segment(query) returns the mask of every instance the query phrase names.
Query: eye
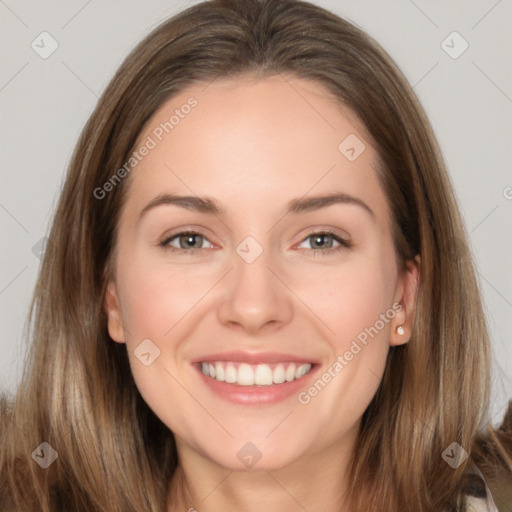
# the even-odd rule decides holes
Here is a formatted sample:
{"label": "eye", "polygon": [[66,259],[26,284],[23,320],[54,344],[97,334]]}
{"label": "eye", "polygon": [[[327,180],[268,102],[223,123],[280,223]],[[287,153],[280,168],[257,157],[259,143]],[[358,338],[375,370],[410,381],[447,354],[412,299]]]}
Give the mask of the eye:
{"label": "eye", "polygon": [[[202,243],[209,240],[199,233],[194,231],[182,231],[166,238],[159,243],[161,247],[172,252],[190,253],[198,249],[208,248],[212,246],[210,242],[205,248]],[[177,243],[177,247],[171,244],[172,242]]]}
{"label": "eye", "polygon": [[[330,231],[320,231],[318,232],[313,232],[306,237],[302,243],[307,240],[311,239],[310,245],[313,247],[310,249],[316,255],[322,255],[331,254],[350,248],[351,244],[349,241],[342,238]],[[336,241],[339,245],[333,247],[333,241]]]}
{"label": "eye", "polygon": [[[187,254],[195,253],[198,254],[198,250],[212,247],[212,245],[204,235],[194,231],[187,230],[174,234],[163,239],[158,245],[163,248],[174,253]],[[301,244],[310,239],[312,247],[306,250],[312,251],[314,255],[323,255],[335,253],[350,248],[352,243],[342,238],[330,231],[325,230],[323,231],[313,232],[306,237]],[[207,247],[203,246],[204,242],[207,242]],[[339,245],[333,246],[334,241]]]}

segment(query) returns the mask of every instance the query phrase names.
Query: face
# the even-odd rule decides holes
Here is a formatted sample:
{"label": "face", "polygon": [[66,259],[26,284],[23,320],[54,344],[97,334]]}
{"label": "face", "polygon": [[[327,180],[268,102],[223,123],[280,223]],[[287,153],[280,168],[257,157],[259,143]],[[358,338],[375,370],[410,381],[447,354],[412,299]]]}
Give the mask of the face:
{"label": "face", "polygon": [[[418,267],[409,264],[406,272],[399,272],[391,235],[391,219],[387,199],[376,176],[377,155],[369,136],[353,114],[332,99],[319,84],[304,79],[275,76],[263,79],[222,80],[190,87],[164,104],[149,121],[135,146],[141,158],[127,177],[129,188],[120,216],[114,279],[109,283],[105,300],[110,335],[115,342],[126,343],[130,364],[137,387],[150,408],[174,432],[179,448],[226,468],[278,469],[330,450],[339,453],[353,445],[361,417],[378,388],[390,346],[408,341]],[[402,324],[404,334],[395,331]],[[332,196],[330,201],[317,198]]]}

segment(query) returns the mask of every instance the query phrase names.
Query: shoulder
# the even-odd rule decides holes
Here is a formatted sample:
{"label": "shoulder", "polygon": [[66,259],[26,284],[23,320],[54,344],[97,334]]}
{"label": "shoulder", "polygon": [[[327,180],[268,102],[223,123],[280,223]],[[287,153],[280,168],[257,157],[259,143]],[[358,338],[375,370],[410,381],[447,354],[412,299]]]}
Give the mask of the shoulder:
{"label": "shoulder", "polygon": [[482,473],[477,466],[473,464],[463,478],[464,486],[464,493],[466,497],[466,505],[465,512],[498,512],[497,508],[488,485]]}
{"label": "shoulder", "polygon": [[470,496],[467,500],[466,512],[498,512],[498,510],[492,501],[492,499],[480,498]]}
{"label": "shoulder", "polygon": [[483,490],[471,485],[467,487],[468,502],[473,508],[467,511],[478,511],[493,512],[512,511],[512,400],[510,400],[501,425],[497,428],[489,424],[486,429],[481,431],[476,438],[471,451],[472,466],[470,472],[480,480]]}

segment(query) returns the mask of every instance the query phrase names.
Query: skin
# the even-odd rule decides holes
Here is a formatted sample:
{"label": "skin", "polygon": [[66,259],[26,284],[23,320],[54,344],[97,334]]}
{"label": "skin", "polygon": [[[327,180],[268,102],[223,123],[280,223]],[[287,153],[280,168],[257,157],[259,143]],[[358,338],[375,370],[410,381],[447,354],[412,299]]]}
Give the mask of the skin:
{"label": "skin", "polygon": [[[141,133],[136,147],[192,95],[199,101],[196,107],[130,172],[127,198],[120,215],[114,278],[108,285],[105,301],[110,335],[115,342],[126,343],[135,382],[147,404],[175,435],[181,467],[170,483],[171,496],[185,484],[188,493],[184,499],[169,499],[169,510],[299,511],[331,511],[343,509],[347,464],[353,451],[361,416],[379,387],[389,347],[409,341],[419,267],[418,258],[400,273],[392,240],[389,206],[376,174],[377,156],[367,132],[354,115],[328,95],[319,83],[293,77],[275,76],[257,79],[247,77],[191,86],[162,105]],[[234,405],[217,396],[203,383],[189,361],[202,355],[233,350],[286,352],[318,360],[326,371],[362,331],[372,325],[397,302],[402,308],[307,406],[299,403],[296,395],[272,405]],[[163,192],[212,197],[227,211],[226,217],[188,210],[175,205],[161,205],[150,210],[138,221],[139,212],[155,197]],[[367,203],[374,216],[355,204],[335,204],[315,211],[284,215],[286,204],[296,197],[334,192],[345,192]],[[181,232],[186,226],[200,233],[193,253],[173,253],[157,245],[165,237]],[[328,254],[314,254],[315,233],[327,229],[352,240],[352,247]],[[134,356],[134,349],[148,337],[160,349],[160,356],[147,367]],[[355,134],[367,147],[355,161],[349,161],[337,147],[350,134]],[[262,254],[250,264],[240,257],[235,248],[249,235],[263,248]],[[251,469],[244,466],[236,455],[249,440],[263,456]],[[326,238],[327,247],[339,247],[337,240]],[[179,236],[169,243],[180,250]],[[395,331],[400,324],[405,328],[402,336]]]}

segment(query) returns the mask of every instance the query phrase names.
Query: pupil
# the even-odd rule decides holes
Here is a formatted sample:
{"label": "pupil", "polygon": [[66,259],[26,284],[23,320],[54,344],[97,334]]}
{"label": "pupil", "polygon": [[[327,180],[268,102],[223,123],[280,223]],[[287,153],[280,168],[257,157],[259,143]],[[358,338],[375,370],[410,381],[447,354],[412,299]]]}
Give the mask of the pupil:
{"label": "pupil", "polygon": [[[186,245],[189,244],[193,247],[195,247],[194,238],[199,236],[200,235],[192,234],[187,234],[189,235],[185,235],[184,237],[186,241],[185,243]],[[199,248],[201,245],[202,244],[199,244]],[[186,247],[184,248],[188,248],[190,247]]]}
{"label": "pupil", "polygon": [[321,247],[328,246],[329,244],[325,242],[323,243],[318,243],[318,240],[323,239],[326,237],[330,236],[331,235],[324,234],[322,235],[318,235],[315,237],[314,238],[314,245],[318,245]]}

